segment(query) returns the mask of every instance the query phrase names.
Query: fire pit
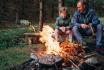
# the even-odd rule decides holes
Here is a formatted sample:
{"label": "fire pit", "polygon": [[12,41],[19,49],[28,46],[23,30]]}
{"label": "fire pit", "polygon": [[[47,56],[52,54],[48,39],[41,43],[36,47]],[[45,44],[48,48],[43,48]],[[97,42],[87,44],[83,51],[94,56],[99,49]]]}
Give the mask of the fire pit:
{"label": "fire pit", "polygon": [[[34,59],[38,62],[41,67],[39,68],[48,67],[53,67],[51,68],[55,67],[53,68],[66,67],[64,66],[71,67],[73,64],[75,68],[76,67],[78,70],[79,68],[77,64],[81,62],[79,61],[84,58],[84,50],[83,50],[81,45],[73,43],[70,43],[70,42],[66,40],[67,41],[65,41],[60,44],[59,45],[62,50],[58,53],[56,54],[53,53],[49,54],[47,53],[47,49],[44,45],[44,47],[39,47],[41,48],[37,47],[40,48],[36,50],[36,49],[33,50],[32,48],[32,50],[34,58],[32,59]],[[54,53],[54,50],[53,51]]]}
{"label": "fire pit", "polygon": [[61,64],[62,64],[63,61],[62,57],[61,57],[57,55],[48,54],[43,57],[39,59],[39,63],[46,66],[52,66],[56,64],[56,65]]}
{"label": "fire pit", "polygon": [[[59,66],[57,65],[62,65],[63,61],[63,58],[61,56],[52,54],[47,54],[45,48],[46,47],[42,47],[36,50],[32,49],[31,48],[32,53],[31,54],[31,58],[36,60],[36,63],[37,61],[40,65],[48,67],[51,67],[55,65]],[[35,47],[35,49],[36,49],[36,48]]]}
{"label": "fire pit", "polygon": [[57,69],[61,67],[63,62],[63,58],[57,55],[51,54],[45,54],[45,50],[44,52],[42,51],[43,54],[40,53],[40,51],[38,52],[36,54],[36,51],[34,55],[34,53],[31,53],[31,58],[35,60],[35,64],[36,62],[38,64],[37,68],[38,66],[39,70],[59,70]]}

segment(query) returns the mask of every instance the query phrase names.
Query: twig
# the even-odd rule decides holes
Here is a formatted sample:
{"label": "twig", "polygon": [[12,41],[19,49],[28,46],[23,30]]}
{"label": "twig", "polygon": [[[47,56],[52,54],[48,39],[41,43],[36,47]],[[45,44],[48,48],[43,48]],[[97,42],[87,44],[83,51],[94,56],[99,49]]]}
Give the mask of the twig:
{"label": "twig", "polygon": [[81,69],[70,59],[67,60],[70,61],[73,65],[75,67],[79,70]]}
{"label": "twig", "polygon": [[84,59],[88,59],[87,58],[97,55],[95,53],[88,55],[84,56]]}
{"label": "twig", "polygon": [[55,64],[56,70],[58,70],[58,68],[56,64],[55,62]]}
{"label": "twig", "polygon": [[89,23],[90,28],[92,32],[93,37],[95,34],[91,23]]}

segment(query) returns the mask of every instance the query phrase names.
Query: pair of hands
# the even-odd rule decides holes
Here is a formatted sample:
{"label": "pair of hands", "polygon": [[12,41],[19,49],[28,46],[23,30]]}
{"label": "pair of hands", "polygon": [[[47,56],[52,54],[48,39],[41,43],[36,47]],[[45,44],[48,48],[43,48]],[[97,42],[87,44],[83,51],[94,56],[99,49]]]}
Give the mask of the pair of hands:
{"label": "pair of hands", "polygon": [[80,25],[82,29],[86,29],[90,28],[90,26],[86,24],[82,24]]}
{"label": "pair of hands", "polygon": [[[82,29],[86,29],[90,28],[90,26],[86,24],[82,24],[80,25]],[[69,29],[69,27],[65,27],[63,26],[59,28],[62,32],[64,32]]]}
{"label": "pair of hands", "polygon": [[68,30],[69,28],[70,27],[65,27],[63,26],[59,28],[62,32],[64,32]]}

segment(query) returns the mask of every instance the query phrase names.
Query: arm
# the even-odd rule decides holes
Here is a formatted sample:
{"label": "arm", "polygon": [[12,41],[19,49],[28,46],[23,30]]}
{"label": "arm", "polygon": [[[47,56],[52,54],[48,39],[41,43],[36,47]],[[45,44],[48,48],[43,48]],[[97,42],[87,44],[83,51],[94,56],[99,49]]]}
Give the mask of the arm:
{"label": "arm", "polygon": [[75,11],[73,18],[72,17],[71,22],[73,26],[77,26],[80,27],[80,23],[78,23],[78,15],[77,17],[78,13],[76,12]]}
{"label": "arm", "polygon": [[100,23],[100,20],[99,20],[97,15],[96,15],[95,11],[92,11],[91,15],[92,13],[92,18],[91,16],[92,20],[92,25],[96,25]]}
{"label": "arm", "polygon": [[55,24],[55,29],[59,29],[60,25],[59,27],[59,19],[57,17]]}
{"label": "arm", "polygon": [[72,25],[71,23],[71,19],[69,17],[68,22],[68,26],[66,26],[67,29],[71,29]]}

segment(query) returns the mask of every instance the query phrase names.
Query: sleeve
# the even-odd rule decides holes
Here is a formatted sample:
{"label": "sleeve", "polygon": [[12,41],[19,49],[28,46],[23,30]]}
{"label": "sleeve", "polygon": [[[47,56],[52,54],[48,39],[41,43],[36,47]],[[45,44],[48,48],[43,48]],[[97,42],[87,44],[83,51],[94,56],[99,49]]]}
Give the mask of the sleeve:
{"label": "sleeve", "polygon": [[67,28],[70,29],[72,28],[71,19],[70,17],[69,20]]}
{"label": "sleeve", "polygon": [[92,11],[92,18],[91,16],[92,20],[92,25],[96,25],[100,23],[100,20],[99,20],[97,15],[96,15],[95,11]]}
{"label": "sleeve", "polygon": [[55,24],[55,29],[59,29],[60,25],[59,27],[59,18],[57,18]]}
{"label": "sleeve", "polygon": [[71,20],[71,22],[72,26],[76,26],[80,27],[80,23],[78,23],[78,15],[77,17],[78,13],[76,12],[75,12]]}

